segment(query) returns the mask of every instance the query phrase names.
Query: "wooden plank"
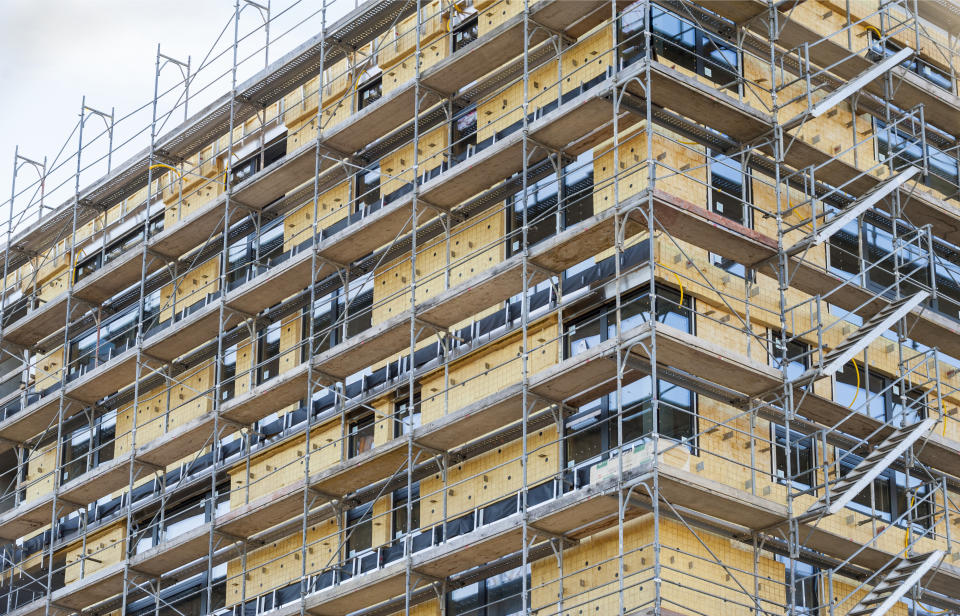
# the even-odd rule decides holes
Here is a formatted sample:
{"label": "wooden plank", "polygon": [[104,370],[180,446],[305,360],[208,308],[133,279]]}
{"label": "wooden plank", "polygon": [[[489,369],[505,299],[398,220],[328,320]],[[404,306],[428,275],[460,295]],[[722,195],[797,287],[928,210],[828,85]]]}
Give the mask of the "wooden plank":
{"label": "wooden plank", "polygon": [[[137,448],[134,454],[137,460],[155,466],[166,466],[191,454],[198,451],[212,441],[214,422],[214,413],[207,413],[195,418],[185,424]],[[220,424],[221,437],[235,431],[235,426]]]}
{"label": "wooden plank", "polygon": [[[149,240],[149,249],[155,253],[163,255],[169,259],[174,260],[222,231],[224,224],[223,218],[224,212],[225,196],[221,195],[208,203],[196,212],[177,222],[169,228],[164,230]],[[241,218],[246,214],[237,208],[232,208],[230,224]]]}
{"label": "wooden plank", "polygon": [[[700,123],[710,126],[723,126],[725,133],[742,142],[750,141],[772,130],[773,121],[772,117],[736,99],[715,86],[706,84],[695,77],[680,72],[656,61],[650,61],[650,66],[652,102],[661,107],[673,110]],[[634,81],[627,86],[627,91],[642,99],[646,99],[646,92],[640,83]],[[640,74],[646,61],[638,61],[628,70],[628,74]]]}
{"label": "wooden plank", "polygon": [[221,416],[231,421],[243,424],[250,424],[262,418],[279,409],[295,403],[307,397],[308,381],[308,366],[305,362],[258,386],[249,391],[226,402],[221,406],[220,411]]}
{"label": "wooden plank", "polygon": [[137,348],[131,348],[81,376],[67,385],[65,395],[91,404],[110,394],[114,393],[133,382],[136,376],[137,358]]}
{"label": "wooden plank", "polygon": [[96,502],[100,498],[127,486],[129,481],[130,461],[130,455],[126,454],[96,467],[60,487],[58,497],[68,502],[83,505]]}
{"label": "wooden plank", "polygon": [[216,520],[216,530],[234,536],[247,538],[274,525],[293,518],[303,514],[304,500],[303,490],[306,486],[302,480],[279,489],[267,495],[230,511]]}
{"label": "wooden plank", "polygon": [[136,571],[157,577],[204,556],[208,553],[211,523],[206,523],[134,556],[129,559],[129,566]]}
{"label": "wooden plank", "polygon": [[[24,442],[56,424],[56,419],[59,413],[60,403],[60,391],[54,391],[33,403],[0,423],[0,437],[15,442]],[[82,410],[81,405],[73,402],[67,402],[64,407],[64,419],[71,417]]]}
{"label": "wooden plank", "polygon": [[79,611],[86,607],[97,603],[122,592],[124,576],[124,562],[98,571],[77,581],[67,585],[51,594],[51,602]]}
{"label": "wooden plank", "polygon": [[315,489],[324,494],[340,497],[385,478],[391,477],[404,468],[408,450],[406,437],[398,437],[359,455],[343,461],[312,476],[309,482],[310,488]]}
{"label": "wooden plank", "polygon": [[[94,304],[100,304],[139,281],[142,267],[142,248],[135,247],[128,250],[92,274],[78,281],[73,290],[74,296]],[[146,271],[148,275],[153,273],[165,266],[165,262],[149,254],[146,261]]]}
{"label": "wooden plank", "polygon": [[67,314],[67,293],[62,293],[33,310],[32,310],[15,322],[4,328],[3,333],[4,340],[20,346],[30,347],[51,334],[63,328]]}
{"label": "wooden plank", "polygon": [[[352,337],[331,349],[322,353],[314,358],[314,367],[320,373],[339,379],[343,379],[388,356],[410,346],[410,314],[401,314]],[[421,331],[418,340],[434,335],[433,331]]]}
{"label": "wooden plank", "polygon": [[[152,357],[165,361],[171,361],[214,337],[221,328],[219,310],[219,302],[212,301],[194,313],[171,324],[162,332],[147,338],[143,345],[144,353]],[[222,326],[224,331],[236,325],[241,319],[236,315],[228,312]]]}
{"label": "wooden plank", "polygon": [[52,506],[53,496],[51,492],[40,497],[24,503],[0,516],[0,538],[12,542],[51,523],[52,515]]}
{"label": "wooden plank", "polygon": [[[244,313],[254,315],[275,304],[281,299],[289,297],[308,286],[311,279],[313,259],[309,247],[302,250],[284,262],[271,268],[266,273],[259,275],[230,292],[226,300],[227,306]],[[320,268],[329,267],[320,262]]]}

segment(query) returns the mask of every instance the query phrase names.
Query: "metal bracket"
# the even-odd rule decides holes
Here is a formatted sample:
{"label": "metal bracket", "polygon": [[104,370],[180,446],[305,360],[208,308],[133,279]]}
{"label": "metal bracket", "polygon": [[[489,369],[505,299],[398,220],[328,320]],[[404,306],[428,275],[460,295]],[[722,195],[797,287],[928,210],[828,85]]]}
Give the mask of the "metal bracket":
{"label": "metal bracket", "polygon": [[418,203],[421,203],[427,207],[436,211],[440,214],[448,216],[455,224],[457,224],[466,220],[466,216],[460,212],[455,212],[450,208],[445,207],[434,204],[426,200],[419,196],[419,191],[416,192],[415,197]]}
{"label": "metal bracket", "polygon": [[544,30],[568,45],[577,41],[564,32],[547,26],[536,20],[531,18],[528,15],[527,20],[538,28]]}

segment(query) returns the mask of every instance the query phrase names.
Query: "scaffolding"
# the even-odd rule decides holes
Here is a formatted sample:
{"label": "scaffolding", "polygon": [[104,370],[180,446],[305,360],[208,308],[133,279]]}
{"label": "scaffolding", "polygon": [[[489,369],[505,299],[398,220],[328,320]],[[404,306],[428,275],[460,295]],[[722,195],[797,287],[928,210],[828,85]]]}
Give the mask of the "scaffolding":
{"label": "scaffolding", "polygon": [[[81,103],[74,155],[40,162],[15,153],[5,241],[0,343],[6,385],[0,398],[0,587],[3,612],[21,616],[69,614],[607,614],[960,614],[960,570],[954,536],[960,513],[960,237],[957,233],[960,39],[954,3],[895,0],[880,3],[646,0],[371,0],[350,8],[329,0],[292,25],[282,20],[297,6],[235,0],[223,43],[198,64],[157,51],[148,126]],[[271,63],[271,45],[306,32],[310,39]],[[225,91],[197,113],[196,97]]]}

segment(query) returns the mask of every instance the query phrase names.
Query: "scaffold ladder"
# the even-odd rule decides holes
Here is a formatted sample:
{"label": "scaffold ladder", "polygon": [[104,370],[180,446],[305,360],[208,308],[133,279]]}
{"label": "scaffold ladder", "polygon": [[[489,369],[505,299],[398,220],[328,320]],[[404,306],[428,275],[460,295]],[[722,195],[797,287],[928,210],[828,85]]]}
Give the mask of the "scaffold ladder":
{"label": "scaffold ladder", "polygon": [[905,316],[915,307],[927,299],[929,292],[922,290],[913,295],[896,300],[888,304],[878,312],[871,317],[856,331],[845,339],[835,348],[824,354],[822,360],[792,381],[800,386],[820,377],[832,375]]}
{"label": "scaffold ladder", "polygon": [[944,555],[943,550],[937,550],[932,552],[904,558],[886,574],[882,580],[853,607],[847,616],[881,616],[887,613],[908,592],[915,586],[928,571],[937,565]]}
{"label": "scaffold ladder", "polygon": [[814,118],[819,117],[863,88],[875,79],[903,62],[913,54],[915,50],[905,47],[866,70],[840,87],[818,102],[811,105],[808,109],[784,124],[784,130],[788,130],[799,125],[809,117]]}
{"label": "scaffold ladder", "polygon": [[791,256],[809,248],[822,244],[855,218],[875,205],[882,199],[888,196],[920,172],[918,167],[912,166],[878,185],[865,195],[840,211],[825,224],[821,226],[786,250],[787,254]]}
{"label": "scaffold ladder", "polygon": [[930,417],[910,426],[894,430],[884,441],[860,461],[854,468],[838,481],[833,490],[824,493],[817,502],[813,504],[804,517],[816,516],[837,513],[865,489],[903,453],[912,445],[931,431],[937,422],[937,418]]}

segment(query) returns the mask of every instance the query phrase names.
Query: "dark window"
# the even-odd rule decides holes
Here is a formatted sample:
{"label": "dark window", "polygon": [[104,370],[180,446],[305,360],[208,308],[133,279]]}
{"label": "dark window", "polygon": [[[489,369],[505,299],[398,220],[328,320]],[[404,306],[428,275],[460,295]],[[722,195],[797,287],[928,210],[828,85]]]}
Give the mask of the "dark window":
{"label": "dark window", "polygon": [[[878,158],[882,160],[889,156],[893,157],[894,167],[899,170],[913,165],[923,166],[924,145],[920,135],[910,135],[895,127],[886,125],[883,121],[874,119],[874,130],[877,142]],[[949,197],[956,196],[960,182],[960,170],[957,159],[927,143],[926,148],[928,174],[922,179],[925,185],[938,191]]]}
{"label": "dark window", "polygon": [[236,388],[236,373],[237,345],[235,344],[224,350],[221,368],[221,401],[225,401],[234,397]]}
{"label": "dark window", "polygon": [[413,399],[413,405],[409,404],[409,398],[406,397],[395,402],[394,411],[394,436],[397,437],[408,434],[421,425],[421,417],[420,392],[415,392]]}
{"label": "dark window", "polygon": [[340,295],[341,306],[341,310],[347,312],[346,323],[346,336],[348,339],[369,329],[372,325],[372,291],[359,289],[350,292],[346,307],[342,305],[346,296]]}
{"label": "dark window", "polygon": [[[524,572],[521,567],[512,570],[489,577],[484,580],[463,586],[447,593],[446,600],[446,615],[451,616],[509,616],[523,612],[523,602],[522,597]],[[530,573],[526,571],[527,588],[530,588]]]}
{"label": "dark window", "polygon": [[[907,478],[905,474],[888,468],[854,497],[849,507],[868,515],[877,515],[883,520],[889,522],[899,520],[898,525],[912,524],[922,528],[929,528],[933,521],[932,493],[929,487],[916,477]],[[837,449],[839,477],[847,476],[863,459],[849,452]]]}
{"label": "dark window", "polygon": [[230,170],[230,181],[231,185],[237,184],[251,177],[285,156],[287,143],[285,135],[269,144],[252,156],[240,162],[233,165]]}
{"label": "dark window", "polygon": [[373,449],[374,445],[374,440],[375,418],[373,414],[368,414],[351,422],[349,426],[349,457],[354,457]]}
{"label": "dark window", "polygon": [[[68,348],[70,361],[67,378],[74,378],[106,362],[135,346],[141,307],[137,304],[128,307],[111,316],[100,325],[99,330],[95,327],[72,339]],[[145,297],[143,309],[143,332],[147,336],[157,323],[160,305],[160,289]]]}
{"label": "dark window", "polygon": [[893,402],[893,393],[899,389],[890,385],[890,381],[886,377],[866,369],[860,364],[853,362],[848,362],[835,374],[834,393],[834,401],[866,414],[882,422],[892,421],[898,409]]}
{"label": "dark window", "polygon": [[[556,174],[552,174],[528,187],[526,211],[528,228],[527,243],[532,246],[554,235],[558,232],[593,216],[593,152],[588,150],[580,155],[577,160],[563,167],[560,182]],[[524,213],[523,193],[519,192],[510,197],[511,215],[508,221],[510,236],[509,250],[513,255],[521,250],[523,238],[522,233]]]}
{"label": "dark window", "polygon": [[[748,168],[739,159],[711,150],[708,160],[708,165],[710,176],[710,206],[712,211],[749,228],[753,227],[753,220],[750,196],[750,178]],[[711,254],[711,263],[739,277],[747,277],[750,273],[744,265],[718,255]]]}
{"label": "dark window", "polygon": [[381,176],[379,162],[378,162],[358,171],[355,176],[355,193],[356,197],[355,202],[354,212],[361,212],[365,215],[376,211],[381,206],[380,189]]}
{"label": "dark window", "polygon": [[[950,74],[915,56],[910,57],[900,65],[922,77],[926,80],[941,88],[953,94],[953,85]],[[883,41],[876,30],[870,30],[871,45],[869,55],[870,59],[876,62],[893,55],[900,51],[901,47],[888,39]]]}
{"label": "dark window", "polygon": [[[392,525],[393,531],[393,536],[396,540],[412,530],[416,530],[420,528],[420,503],[419,482],[412,483],[412,500],[409,500],[410,506],[410,510],[409,517],[407,511],[408,497],[407,490],[405,487],[394,492],[393,497]],[[411,524],[408,527],[408,518]]]}
{"label": "dark window", "polygon": [[[882,520],[891,521],[893,510],[892,487],[894,475],[893,471],[887,470],[879,476],[868,486],[854,497],[850,504],[851,508],[869,515],[873,512],[879,513]],[[839,476],[843,477],[849,474],[862,459],[849,453],[837,450],[837,455],[839,459]]]}
{"label": "dark window", "polygon": [[225,606],[226,590],[226,582],[223,573],[215,575],[210,593],[208,606],[208,591],[207,574],[205,573],[185,582],[178,583],[164,589],[160,594],[160,607],[151,597],[130,603],[126,613],[130,616],[203,616],[214,613]]}
{"label": "dark window", "polygon": [[621,61],[621,67],[625,67],[644,57],[646,46],[645,31],[644,4],[639,2],[631,5],[625,9],[618,19],[617,23],[618,29],[618,49]]}
{"label": "dark window", "polygon": [[62,452],[63,465],[61,471],[61,482],[65,483],[102,464],[113,459],[116,418],[116,411],[111,411],[96,418],[92,426],[86,426],[75,431],[64,440]]}
{"label": "dark window", "polygon": [[[311,334],[311,319],[312,317],[313,353],[318,354],[333,347],[340,342],[339,328],[337,327],[338,311],[338,291],[335,291],[315,300],[313,310],[305,313],[303,321],[303,338],[307,339]],[[306,361],[310,346],[306,345],[303,348],[303,361]]]}
{"label": "dark window", "polygon": [[345,549],[347,558],[352,558],[370,550],[372,546],[372,505],[368,504],[349,510],[346,515],[347,526],[346,531],[348,536]]}
{"label": "dark window", "polygon": [[801,341],[788,339],[784,342],[780,332],[773,330],[768,330],[768,363],[772,366],[785,371],[788,380],[796,379],[810,367],[810,348]]}
{"label": "dark window", "polygon": [[790,468],[788,473],[788,463],[786,430],[775,425],[774,437],[775,441],[774,456],[775,477],[782,482],[786,482],[788,477],[792,478],[793,484],[808,487],[816,486],[816,458],[813,438],[797,433],[790,432],[789,462]]}
{"label": "dark window", "polygon": [[382,97],[382,78],[378,75],[361,86],[358,91],[358,110],[365,108]]}
{"label": "dark window", "polygon": [[152,514],[134,524],[133,538],[130,544],[131,555],[141,553],[165,541],[173,539],[214,519],[214,515],[221,515],[229,510],[229,486],[219,485],[214,496],[209,492],[191,498],[166,509],[160,514]]}
{"label": "dark window", "polygon": [[[815,614],[819,603],[818,584],[819,570],[811,565],[800,561],[793,560],[781,555],[776,555],[776,560],[784,564],[785,572],[784,582],[787,590],[786,603],[796,605],[798,614]],[[792,601],[790,596],[791,582],[793,591]]]}
{"label": "dark window", "polygon": [[477,142],[477,115],[475,105],[472,105],[459,113],[453,120],[453,142],[451,148],[452,164],[455,165],[472,155],[472,150],[475,149]]}
{"label": "dark window", "polygon": [[717,37],[697,28],[693,24],[658,6],[653,6],[651,23],[655,59],[667,61],[709,79],[720,86],[738,92],[739,56],[734,48]]}
{"label": "dark window", "polygon": [[261,329],[258,335],[257,348],[258,365],[257,370],[257,382],[262,383],[278,375],[279,371],[279,364],[281,329],[281,321],[276,321]]}
{"label": "dark window", "polygon": [[453,42],[453,52],[458,51],[477,39],[478,35],[478,17],[474,15],[465,19],[454,28],[452,36]]}
{"label": "dark window", "polygon": [[[584,405],[567,420],[565,427],[566,447],[566,466],[574,471],[571,480],[577,485],[588,483],[591,465],[609,457],[611,451],[616,451],[619,441],[626,445],[654,432],[650,377],[644,377],[622,387],[618,406],[617,392],[613,392]],[[658,384],[658,434],[677,440],[692,438],[696,432],[695,397],[689,390],[661,380]],[[576,319],[566,327],[565,344],[566,357],[572,357],[616,336],[616,315],[611,306]],[[685,298],[681,307],[679,293],[667,287],[658,288],[658,320],[692,334],[689,300]],[[626,296],[621,303],[621,329],[626,332],[644,322],[649,316],[649,296],[643,292]],[[618,423],[618,409],[622,409],[622,420]]]}
{"label": "dark window", "polygon": [[[934,241],[932,262],[928,242],[923,234],[898,224],[898,240],[894,246],[892,221],[886,216],[873,210],[850,222],[829,239],[829,263],[831,272],[846,278],[862,275],[865,285],[872,290],[893,296],[896,269],[898,262],[902,294],[911,294],[920,289],[935,290],[937,294],[926,303],[937,311],[954,319],[960,319],[960,254],[957,249],[939,240]],[[859,257],[861,243],[863,247],[863,261]]]}

